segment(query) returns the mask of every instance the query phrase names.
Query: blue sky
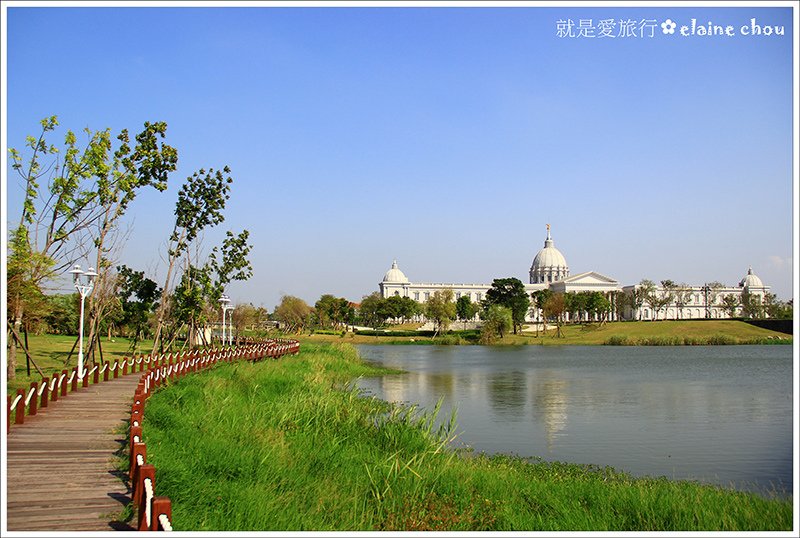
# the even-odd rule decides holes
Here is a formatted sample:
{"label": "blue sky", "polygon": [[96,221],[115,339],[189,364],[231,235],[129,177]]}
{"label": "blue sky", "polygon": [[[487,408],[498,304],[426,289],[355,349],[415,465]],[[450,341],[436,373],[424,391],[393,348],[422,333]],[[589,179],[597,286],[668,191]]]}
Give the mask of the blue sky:
{"label": "blue sky", "polygon": [[[18,149],[44,116],[58,115],[62,129],[140,129],[144,121],[167,121],[169,142],[179,150],[179,168],[165,193],[142,194],[130,209],[131,234],[119,261],[161,278],[176,194],[184,178],[200,168],[231,166],[234,183],[225,223],[204,235],[206,250],[219,243],[226,230],[251,230],[254,277],[228,290],[234,300],[273,308],[282,294],[298,295],[313,304],[324,292],[357,300],[374,290],[394,258],[412,282],[486,282],[511,275],[526,281],[532,258],[542,246],[547,222],[573,273],[594,270],[631,285],[645,278],[701,284],[715,279],[735,286],[750,266],[781,299],[792,297],[792,20],[790,8],[631,7],[443,8],[189,8],[9,8],[7,42],[7,144]],[[605,39],[557,37],[557,20],[657,20],[654,36]],[[734,37],[680,36],[680,27],[692,20],[735,27]],[[18,222],[22,192],[12,175],[8,182],[7,221]],[[743,36],[739,31],[754,18],[760,26],[784,26],[784,36]],[[669,18],[677,23],[677,34],[665,35],[659,25]]]}

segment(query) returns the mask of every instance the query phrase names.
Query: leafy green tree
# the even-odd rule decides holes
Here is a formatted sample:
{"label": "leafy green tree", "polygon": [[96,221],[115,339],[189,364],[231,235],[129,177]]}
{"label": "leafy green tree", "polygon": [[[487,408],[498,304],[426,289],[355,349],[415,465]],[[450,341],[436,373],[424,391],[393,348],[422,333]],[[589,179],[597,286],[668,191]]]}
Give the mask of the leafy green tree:
{"label": "leafy green tree", "polygon": [[767,317],[775,319],[792,319],[793,317],[792,299],[787,302],[780,301],[773,293],[766,293],[764,300],[764,305]]}
{"label": "leafy green tree", "polygon": [[721,300],[723,309],[727,314],[730,318],[736,317],[739,308],[741,304],[738,296],[734,294],[728,294],[723,296]]}
{"label": "leafy green tree", "polygon": [[717,281],[713,281],[709,283],[705,283],[703,287],[705,308],[705,318],[711,318],[711,313],[712,307],[716,302],[718,296],[721,291],[725,286],[725,285]]}
{"label": "leafy green tree", "polygon": [[508,308],[500,305],[490,305],[483,316],[484,322],[481,328],[480,337],[481,344],[493,344],[498,338],[502,339],[507,332],[513,327],[512,311]]}
{"label": "leafy green tree", "polygon": [[[543,325],[543,329],[546,333],[547,328],[546,324],[547,320],[543,313],[545,303],[554,293],[550,290],[546,288],[531,293],[532,300],[538,314],[540,314]],[[537,338],[538,336],[538,322],[537,324]]]}
{"label": "leafy green tree", "polygon": [[421,313],[421,305],[409,297],[401,297],[401,315],[405,321],[406,321]]}
{"label": "leafy green tree", "polygon": [[754,319],[759,319],[764,317],[765,310],[760,296],[752,293],[746,288],[744,288],[741,294],[741,299],[742,315],[747,318]]}
{"label": "leafy green tree", "polygon": [[362,324],[376,329],[384,323],[386,319],[385,301],[382,297],[379,292],[374,292],[367,296],[363,297],[359,309],[359,316]]}
{"label": "leafy green tree", "polygon": [[428,319],[434,322],[436,328],[434,333],[434,337],[441,332],[446,331],[451,321],[455,320],[456,316],[456,306],[453,300],[454,294],[453,289],[436,290],[425,303],[425,314]]}
{"label": "leafy green tree", "polygon": [[286,332],[293,333],[301,333],[308,323],[312,311],[311,307],[300,298],[292,296],[284,295],[281,299],[280,304],[275,308],[274,315],[275,319],[283,323],[286,328]]}
{"label": "leafy green tree", "polygon": [[78,296],[75,292],[70,294],[60,294],[47,296],[49,310],[44,319],[51,333],[69,335],[76,335],[78,331]]}
{"label": "leafy green tree", "polygon": [[117,296],[120,301],[122,309],[121,323],[128,329],[128,334],[133,338],[130,350],[136,350],[139,341],[147,336],[149,328],[148,320],[150,315],[155,311],[161,291],[156,282],[146,277],[143,271],[136,271],[126,266],[117,266]]}
{"label": "leafy green tree", "polygon": [[463,295],[456,300],[456,311],[458,319],[461,319],[464,323],[464,327],[466,330],[466,322],[474,318],[479,308],[473,303],[468,295]]}
{"label": "leafy green tree", "polygon": [[592,318],[598,320],[602,323],[606,321],[608,314],[611,310],[611,303],[607,297],[602,293],[597,291],[587,292],[587,311]]}
{"label": "leafy green tree", "polygon": [[[27,302],[43,284],[64,270],[84,250],[91,240],[98,251],[99,260],[104,260],[108,248],[106,238],[135,195],[136,189],[149,185],[159,188],[177,161],[177,153],[167,144],[157,144],[167,125],[146,123],[132,151],[125,130],[117,138],[120,143],[113,156],[110,130],[94,132],[86,128],[87,141],[81,149],[74,133],[67,130],[61,149],[46,139],[58,125],[57,116],[52,116],[41,121],[42,130],[38,138],[28,136],[25,143],[30,153],[25,156],[14,148],[8,149],[13,169],[21,177],[25,192],[19,226],[11,231],[9,246],[7,295],[9,319],[13,319],[11,333],[17,333],[22,323]],[[13,379],[16,363],[16,340],[11,338],[8,359],[8,376]],[[40,185],[46,181],[48,186],[43,189]],[[102,270],[106,265],[98,264]]]}
{"label": "leafy green tree", "polygon": [[512,313],[513,327],[514,334],[516,334],[518,329],[525,320],[526,315],[530,306],[530,300],[522,282],[516,278],[503,278],[501,279],[494,279],[490,288],[486,293],[486,297],[485,302],[487,307],[494,304],[504,306],[510,309]]}
{"label": "leafy green tree", "polygon": [[556,337],[563,337],[562,329],[562,325],[564,321],[564,317],[567,311],[567,307],[564,293],[555,293],[547,298],[543,306],[543,314],[547,320],[555,321],[557,328]]}
{"label": "leafy green tree", "polygon": [[[184,253],[188,253],[189,247],[202,231],[211,226],[217,225],[224,221],[223,211],[229,198],[230,186],[233,181],[230,175],[230,169],[226,166],[220,171],[201,169],[189,176],[179,191],[175,211],[175,221],[169,239],[167,271],[157,315],[157,322],[154,339],[153,354],[162,346],[161,335],[169,308],[169,294],[176,262]],[[193,267],[190,258],[185,265]],[[242,236],[238,236],[233,242],[238,242]],[[247,237],[245,233],[244,239],[245,245]]]}
{"label": "leafy green tree", "polygon": [[683,308],[688,304],[692,297],[693,291],[689,285],[685,283],[681,283],[676,285],[673,291],[674,295],[674,300],[677,312],[676,312],[678,320],[682,318]]}

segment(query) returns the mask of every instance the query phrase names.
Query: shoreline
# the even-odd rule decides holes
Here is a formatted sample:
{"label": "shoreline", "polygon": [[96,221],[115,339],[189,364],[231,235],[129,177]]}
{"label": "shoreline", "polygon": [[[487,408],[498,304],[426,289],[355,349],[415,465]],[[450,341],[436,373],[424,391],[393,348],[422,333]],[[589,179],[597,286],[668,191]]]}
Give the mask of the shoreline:
{"label": "shoreline", "polygon": [[[160,492],[172,498],[175,530],[486,530],[789,530],[792,526],[792,502],[713,486],[651,477],[636,478],[612,468],[554,462],[531,462],[515,456],[471,454],[467,458],[448,445],[455,428],[455,418],[437,427],[435,410],[419,410],[360,395],[357,390],[347,388],[354,378],[386,373],[365,362],[352,346],[305,343],[298,356],[268,363],[222,365],[213,371],[183,379],[148,399],[144,436],[151,448],[147,457],[166,478],[159,481]],[[215,510],[216,503],[207,504],[208,497],[225,500],[226,510]]]}

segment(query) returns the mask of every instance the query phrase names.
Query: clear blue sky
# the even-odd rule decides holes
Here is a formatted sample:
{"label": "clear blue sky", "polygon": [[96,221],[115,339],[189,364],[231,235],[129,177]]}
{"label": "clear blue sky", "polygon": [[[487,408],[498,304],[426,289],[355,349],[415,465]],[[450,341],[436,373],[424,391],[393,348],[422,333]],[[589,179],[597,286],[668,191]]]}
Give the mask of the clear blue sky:
{"label": "clear blue sky", "polygon": [[[225,230],[251,230],[253,280],[229,288],[233,300],[274,308],[282,294],[298,295],[312,304],[325,292],[357,301],[374,290],[395,257],[412,282],[486,282],[511,275],[526,281],[532,258],[542,246],[547,222],[573,273],[594,270],[631,285],[645,278],[701,284],[715,279],[735,286],[750,266],[784,300],[792,297],[792,20],[790,8],[630,7],[614,8],[260,8],[19,8],[8,8],[7,145],[20,148],[44,116],[58,115],[62,127],[137,131],[145,121],[167,121],[169,142],[179,150],[180,162],[166,193],[141,195],[131,207],[132,234],[119,261],[162,278],[164,252],[177,191],[184,178],[198,168],[230,166],[235,180],[225,223],[204,236],[207,249],[220,242]],[[582,20],[657,19],[654,38],[558,38],[557,20]],[[692,20],[735,26],[734,37],[681,37],[679,31]],[[743,36],[739,32],[753,17],[759,25],[784,26],[785,36]],[[19,220],[21,189],[13,175],[8,182],[7,221]],[[664,35],[660,23],[669,18],[678,23],[677,34]]]}

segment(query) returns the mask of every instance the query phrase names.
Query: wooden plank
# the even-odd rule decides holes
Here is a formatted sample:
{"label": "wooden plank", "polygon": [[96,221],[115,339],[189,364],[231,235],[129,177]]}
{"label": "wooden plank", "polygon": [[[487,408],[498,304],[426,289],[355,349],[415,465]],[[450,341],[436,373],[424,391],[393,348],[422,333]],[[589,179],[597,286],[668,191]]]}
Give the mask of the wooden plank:
{"label": "wooden plank", "polygon": [[130,375],[84,389],[60,399],[19,425],[12,424],[7,444],[7,530],[12,531],[108,531],[116,529],[131,529],[128,524],[112,521],[130,500],[126,485],[118,477],[121,473],[116,468],[117,462],[114,455],[126,440],[124,434],[116,430],[127,423],[134,392],[141,376]]}

